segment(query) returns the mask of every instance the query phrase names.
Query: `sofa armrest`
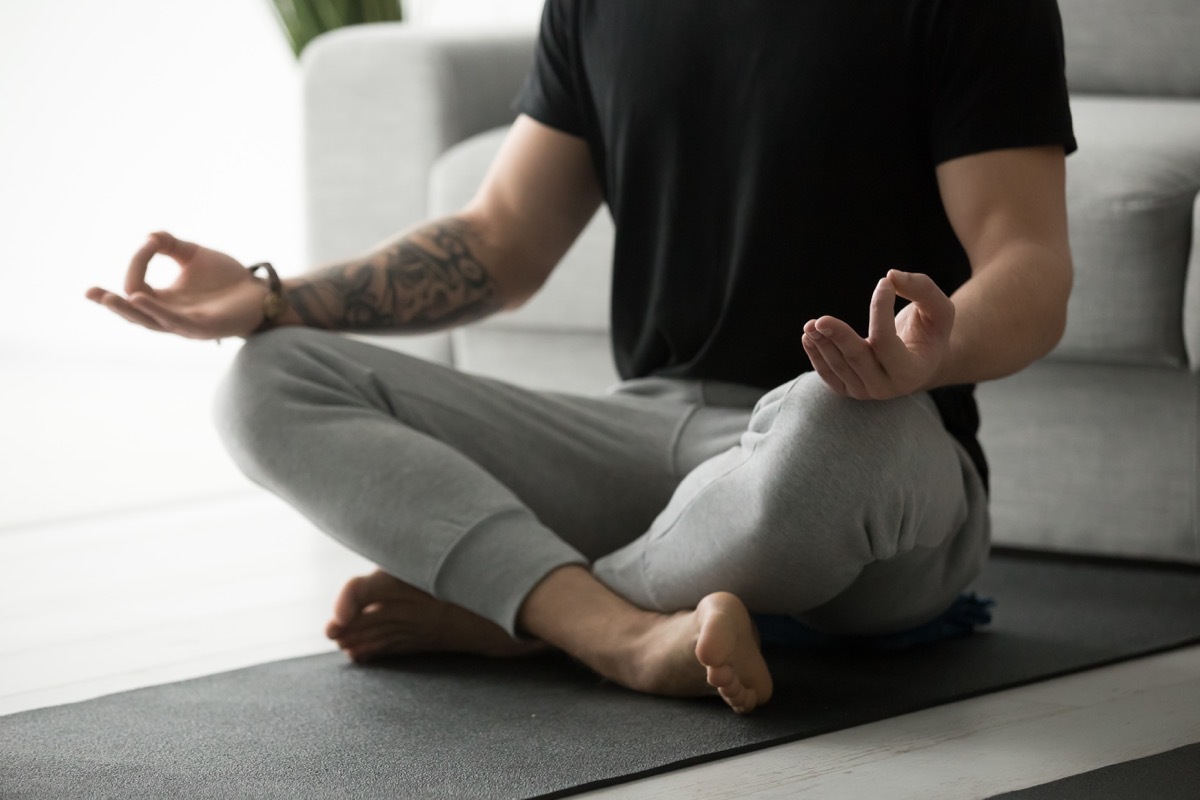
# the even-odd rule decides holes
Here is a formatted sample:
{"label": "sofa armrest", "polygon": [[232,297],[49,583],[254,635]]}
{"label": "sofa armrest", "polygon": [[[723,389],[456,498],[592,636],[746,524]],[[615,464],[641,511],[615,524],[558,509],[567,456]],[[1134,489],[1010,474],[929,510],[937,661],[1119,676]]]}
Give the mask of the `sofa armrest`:
{"label": "sofa armrest", "polygon": [[1193,205],[1193,221],[1191,235],[1191,249],[1185,286],[1184,307],[1184,334],[1190,368],[1196,372],[1200,372],[1200,194],[1198,194]]}
{"label": "sofa armrest", "polygon": [[528,30],[499,33],[429,29],[400,23],[351,26],[319,37],[305,49],[303,59],[307,256],[310,264],[354,256],[427,216],[428,181],[433,162],[448,147],[476,133],[513,121],[510,105],[532,61],[535,33]]}

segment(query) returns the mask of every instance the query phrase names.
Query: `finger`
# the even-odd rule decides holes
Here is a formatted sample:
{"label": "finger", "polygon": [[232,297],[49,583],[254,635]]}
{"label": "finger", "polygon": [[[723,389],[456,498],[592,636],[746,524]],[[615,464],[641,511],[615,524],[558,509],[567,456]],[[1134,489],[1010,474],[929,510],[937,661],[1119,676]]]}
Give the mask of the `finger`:
{"label": "finger", "polygon": [[[882,397],[888,393],[890,380],[871,345],[844,321],[831,317],[824,317],[816,322],[816,330],[841,355],[841,362],[854,377],[849,377],[839,366],[838,359],[826,354],[826,359],[851,390],[852,395],[861,399]],[[853,393],[861,386],[861,394]]]}
{"label": "finger", "polygon": [[165,332],[163,327],[150,317],[133,307],[125,298],[110,292],[95,287],[87,292],[87,298],[101,305],[129,321],[155,331]]}
{"label": "finger", "polygon": [[204,334],[198,321],[193,316],[185,315],[168,307],[153,296],[138,293],[131,296],[130,301],[136,310],[148,316],[163,328],[168,331],[191,338],[203,338]]}
{"label": "finger", "polygon": [[195,254],[199,248],[199,244],[179,239],[165,231],[157,231],[150,236],[159,242],[160,248],[158,252],[169,256],[182,265],[186,264]]}
{"label": "finger", "polygon": [[870,305],[868,339],[872,344],[883,343],[899,338],[896,331],[895,320],[895,310],[896,290],[890,279],[886,277],[878,282],[872,295]]}
{"label": "finger", "polygon": [[128,296],[138,292],[154,295],[154,290],[146,282],[145,278],[148,266],[153,256],[160,253],[169,256],[182,266],[186,265],[195,254],[200,246],[194,243],[178,239],[164,230],[149,234],[146,242],[134,255],[127,270],[125,285],[125,291]]}
{"label": "finger", "polygon": [[146,283],[145,278],[149,262],[159,250],[159,243],[152,234],[137,252],[132,257],[127,269],[124,286],[126,295],[131,295],[136,292],[153,293],[153,289]]}
{"label": "finger", "polygon": [[811,332],[806,334],[815,345],[829,369],[840,381],[844,385],[846,394],[857,399],[862,399],[866,397],[866,389],[861,379],[847,363],[839,348],[822,334],[818,328]]}
{"label": "finger", "polygon": [[921,273],[912,273],[895,270],[890,270],[886,277],[892,285],[896,294],[915,303],[922,316],[935,326],[952,326],[955,314],[954,304],[929,276]]}
{"label": "finger", "polygon": [[879,281],[871,298],[868,337],[868,341],[876,356],[886,373],[888,364],[903,356],[907,348],[897,332],[895,314],[896,289],[890,278],[886,277]]}
{"label": "finger", "polygon": [[832,370],[821,354],[811,334],[806,332],[802,337],[802,345],[816,372],[829,387],[838,394],[847,396],[847,390],[845,385]]}

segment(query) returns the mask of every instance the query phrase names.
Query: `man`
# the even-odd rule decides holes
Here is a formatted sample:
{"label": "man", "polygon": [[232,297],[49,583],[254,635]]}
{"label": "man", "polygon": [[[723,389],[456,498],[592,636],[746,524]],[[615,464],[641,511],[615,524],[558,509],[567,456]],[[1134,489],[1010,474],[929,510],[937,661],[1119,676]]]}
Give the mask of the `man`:
{"label": "man", "polygon": [[[520,114],[474,200],[458,214],[419,226],[369,255],[272,286],[229,257],[159,232],[133,256],[123,297],[94,287],[87,296],[144,327],[191,337],[248,336],[222,393],[219,427],[245,472],[382,568],[346,584],[326,631],[355,661],[432,649],[511,657],[557,647],[632,690],[671,695],[717,693],[740,714],[768,701],[773,686],[750,613],[786,614],[835,635],[895,632],[935,619],[978,573],[987,552],[986,466],[977,442],[973,383],[1013,373],[1049,351],[1062,335],[1072,272],[1066,233],[1063,156],[1074,148],[1063,73],[1060,21],[1053,0],[734,3],[724,0],[548,0],[532,71],[517,100]],[[603,199],[617,223],[612,315],[614,352],[623,383],[604,398],[563,397],[475,378],[319,330],[420,331],[462,324],[519,304],[536,292]],[[144,283],[146,264],[157,252],[176,258],[183,271],[173,287],[157,291]],[[912,302],[895,314],[896,296]]]}

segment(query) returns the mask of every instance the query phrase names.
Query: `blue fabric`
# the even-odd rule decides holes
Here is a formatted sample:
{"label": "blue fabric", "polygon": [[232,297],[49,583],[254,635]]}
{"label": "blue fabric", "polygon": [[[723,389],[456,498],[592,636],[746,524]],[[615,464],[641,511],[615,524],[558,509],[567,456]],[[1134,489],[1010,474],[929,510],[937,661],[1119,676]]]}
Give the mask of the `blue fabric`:
{"label": "blue fabric", "polygon": [[897,650],[972,634],[979,626],[991,623],[994,598],[980,598],[976,593],[962,594],[942,615],[916,628],[895,633],[870,636],[840,636],[817,631],[788,616],[760,614],[753,615],[763,644],[769,646],[831,648],[846,647],[874,650]]}

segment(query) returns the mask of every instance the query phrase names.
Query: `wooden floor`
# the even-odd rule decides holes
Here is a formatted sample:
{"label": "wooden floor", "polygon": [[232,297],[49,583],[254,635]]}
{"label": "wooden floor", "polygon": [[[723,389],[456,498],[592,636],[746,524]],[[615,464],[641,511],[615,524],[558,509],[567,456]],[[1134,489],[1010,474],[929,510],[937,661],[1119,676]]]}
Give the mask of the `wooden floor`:
{"label": "wooden floor", "polygon": [[[332,649],[319,633],[335,593],[346,578],[370,566],[324,538],[290,508],[258,490],[241,490],[220,498],[52,524],[15,526],[0,530],[0,715]],[[589,796],[632,798],[777,798],[803,796],[826,798],[962,798],[983,797],[1200,741],[1200,647],[1196,647],[945,706],[595,792]]]}

